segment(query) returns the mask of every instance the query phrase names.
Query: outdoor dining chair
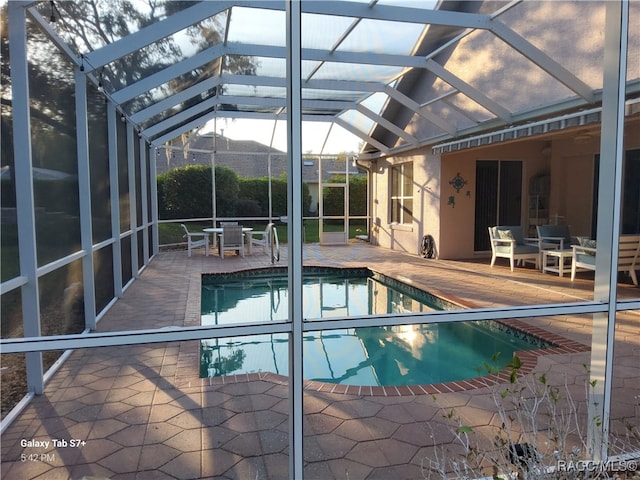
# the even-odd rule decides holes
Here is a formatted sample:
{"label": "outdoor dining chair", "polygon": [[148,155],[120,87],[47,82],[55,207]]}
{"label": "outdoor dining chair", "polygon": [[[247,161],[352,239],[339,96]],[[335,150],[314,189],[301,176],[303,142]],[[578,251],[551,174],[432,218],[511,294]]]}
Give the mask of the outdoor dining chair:
{"label": "outdoor dining chair", "polygon": [[187,240],[188,252],[188,256],[191,257],[191,252],[193,248],[204,246],[205,248],[205,255],[208,256],[209,254],[209,236],[207,233],[199,232],[189,232],[185,224],[181,224],[181,226],[185,232],[184,238],[188,239]]}
{"label": "outdoor dining chair", "polygon": [[218,245],[220,258],[224,260],[224,255],[226,251],[237,251],[239,255],[243,257],[245,256],[244,241],[244,237],[241,225],[223,225],[223,230],[219,237],[219,241]]}

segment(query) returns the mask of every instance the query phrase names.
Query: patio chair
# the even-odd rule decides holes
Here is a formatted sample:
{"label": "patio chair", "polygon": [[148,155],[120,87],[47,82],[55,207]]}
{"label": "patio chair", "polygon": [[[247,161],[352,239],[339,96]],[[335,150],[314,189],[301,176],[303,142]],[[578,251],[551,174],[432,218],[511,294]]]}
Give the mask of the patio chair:
{"label": "patio chair", "polygon": [[[640,235],[622,235],[619,240],[618,265],[618,271],[628,273],[634,285],[638,287],[638,281],[636,273],[636,269],[640,269]],[[580,244],[572,246],[572,254],[571,281],[574,281],[577,270],[590,270],[595,271],[596,267],[596,241],[582,237],[578,237]]]}
{"label": "patio chair", "polygon": [[[570,261],[571,257],[569,254],[571,249],[571,245],[576,243],[570,233],[568,225],[540,225],[536,227],[538,236],[538,245],[540,253],[541,268],[543,272],[548,271],[561,271],[565,269],[565,263]],[[551,251],[556,251],[556,254],[544,254]],[[552,265],[546,264],[551,259]],[[566,267],[569,268],[569,264],[567,263]]]}
{"label": "patio chair", "polygon": [[242,226],[238,225],[223,225],[223,231],[219,237],[218,248],[221,259],[224,259],[224,253],[227,251],[237,251],[239,255],[243,257],[245,256],[244,243],[244,236],[242,230]]}
{"label": "patio chair", "polygon": [[209,254],[209,234],[201,232],[189,232],[185,224],[181,224],[181,226],[184,230],[186,235],[182,236],[187,239],[188,252],[188,256],[191,257],[191,252],[193,248],[204,246],[205,248],[205,255],[208,256]]}
{"label": "patio chair", "polygon": [[522,233],[522,226],[497,226],[488,228],[492,252],[491,267],[493,267],[497,257],[506,258],[510,259],[510,268],[513,273],[516,261],[520,264],[528,262],[534,263],[538,269],[540,253],[538,243],[538,239],[532,238],[525,238]]}
{"label": "patio chair", "polygon": [[268,223],[264,231],[262,232],[253,232],[251,239],[251,246],[257,246],[262,247],[264,253],[268,253],[272,240],[274,225],[273,223]]}
{"label": "patio chair", "polygon": [[570,249],[571,245],[575,243],[572,239],[568,225],[541,225],[536,227],[538,235],[539,248],[541,251],[546,249],[561,250]]}

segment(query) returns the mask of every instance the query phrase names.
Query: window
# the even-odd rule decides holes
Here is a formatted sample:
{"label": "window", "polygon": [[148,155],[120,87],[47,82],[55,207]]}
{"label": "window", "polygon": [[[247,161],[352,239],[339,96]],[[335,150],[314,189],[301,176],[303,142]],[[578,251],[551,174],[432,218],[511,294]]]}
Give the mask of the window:
{"label": "window", "polygon": [[413,199],[412,195],[413,173],[413,163],[405,163],[391,168],[391,212],[390,219],[391,223],[400,224],[411,224],[413,220]]}

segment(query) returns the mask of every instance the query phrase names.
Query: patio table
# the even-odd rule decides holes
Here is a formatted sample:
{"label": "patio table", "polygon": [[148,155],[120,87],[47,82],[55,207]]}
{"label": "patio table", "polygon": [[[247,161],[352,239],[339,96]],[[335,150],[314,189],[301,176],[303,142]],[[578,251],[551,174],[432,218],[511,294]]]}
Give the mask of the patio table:
{"label": "patio table", "polygon": [[[253,227],[243,227],[242,231],[245,236],[247,247],[248,245],[247,252],[250,256],[252,253],[252,244],[251,240],[253,232]],[[210,228],[204,228],[203,231],[204,233],[213,234],[213,238],[212,249],[213,247],[215,250],[217,234],[218,235],[223,233],[223,227],[212,227]]]}
{"label": "patio table", "polygon": [[[542,260],[542,272],[550,272],[557,273],[561,278],[565,271],[570,271],[570,265],[566,265],[566,260],[572,258],[572,249],[566,250],[542,250],[543,257]],[[551,264],[549,264],[549,257],[551,257]]]}

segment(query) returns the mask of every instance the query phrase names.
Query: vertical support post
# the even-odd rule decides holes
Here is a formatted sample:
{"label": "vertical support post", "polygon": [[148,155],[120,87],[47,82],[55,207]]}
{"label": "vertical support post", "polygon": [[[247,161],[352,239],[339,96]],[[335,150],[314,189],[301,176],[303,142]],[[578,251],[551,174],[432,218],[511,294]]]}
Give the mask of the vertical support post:
{"label": "vertical support post", "polygon": [[[216,196],[217,196],[216,189],[216,174],[215,174],[217,142],[217,105],[216,108],[216,115],[214,118],[214,128],[212,140],[213,146],[211,157],[212,197],[212,227],[215,228],[217,220],[217,210],[216,203],[217,205]],[[212,236],[212,248],[216,248],[216,235],[215,232]],[[216,106],[217,104],[218,98],[216,98]],[[220,87],[218,87],[217,92],[218,92]],[[216,97],[219,95],[216,93]]]}
{"label": "vertical support post", "polygon": [[158,151],[157,147],[153,147],[153,154],[149,154],[149,162],[150,176],[149,174],[150,183],[149,187],[151,190],[150,200],[151,200],[151,217],[153,236],[152,255],[154,256],[159,253],[159,241],[158,234],[159,236],[158,219],[158,201],[157,178],[157,157]]}
{"label": "vertical support post", "polygon": [[[274,121],[274,123],[271,138],[269,146],[268,159],[268,209],[269,223],[271,223],[273,215],[272,194],[272,153],[273,143],[275,136],[277,124],[277,117]],[[273,261],[273,255],[272,258]]]}
{"label": "vertical support post", "polygon": [[287,94],[287,143],[289,178],[288,187],[288,250],[289,318],[292,323],[292,331],[289,338],[289,477],[296,480],[301,480],[303,476],[303,349],[302,324],[303,320],[302,295],[302,159],[301,112],[301,4],[299,0],[287,0],[286,4]]}
{"label": "vertical support post", "polygon": [[139,140],[140,164],[141,190],[142,217],[143,235],[143,257],[144,265],[149,264],[149,243],[148,239],[149,235],[148,230],[148,197],[147,193],[148,185],[147,160],[147,143],[145,139],[141,137]]}
{"label": "vertical support post", "polygon": [[[21,289],[24,336],[29,337],[37,337],[41,335],[39,293],[37,270],[37,249],[35,223],[35,207],[32,172],[32,153],[29,106],[29,83],[27,53],[26,7],[30,2],[13,1],[8,3],[10,63],[12,86],[13,118],[13,143],[22,147],[14,149],[14,169],[16,190],[17,225],[18,233],[20,274],[28,279]],[[37,394],[42,394],[44,389],[44,376],[41,352],[27,352],[26,359],[27,389]]]}
{"label": "vertical support post", "polygon": [[76,67],[75,76],[76,133],[78,170],[78,187],[80,222],[81,244],[84,254],[82,258],[83,284],[83,293],[85,314],[85,327],[93,331],[96,327],[96,317],[95,286],[93,255],[93,247],[91,200],[91,183],[89,161],[88,108],[87,103],[87,93],[86,76]]}
{"label": "vertical support post", "polygon": [[120,232],[119,180],[118,169],[118,154],[117,123],[120,119],[115,107],[110,101],[107,106],[108,144],[109,166],[110,206],[111,204],[111,235],[114,242],[112,245],[113,259],[114,291],[114,295],[118,298],[123,297],[122,266],[122,256]]}
{"label": "vertical support post", "polygon": [[589,458],[602,462],[608,457],[608,444],[615,332],[617,289],[617,267],[619,244],[621,193],[622,186],[624,119],[629,4],[625,1],[606,3],[604,62],[599,182],[596,266],[594,292],[594,300],[608,304],[608,313],[594,314],[593,320],[589,394],[588,403],[588,438]]}
{"label": "vertical support post", "polygon": [[131,262],[132,279],[139,277],[138,258],[137,216],[136,174],[140,173],[136,172],[135,163],[135,149],[134,145],[136,133],[132,124],[127,124],[127,141],[128,175],[129,208],[130,214]]}

